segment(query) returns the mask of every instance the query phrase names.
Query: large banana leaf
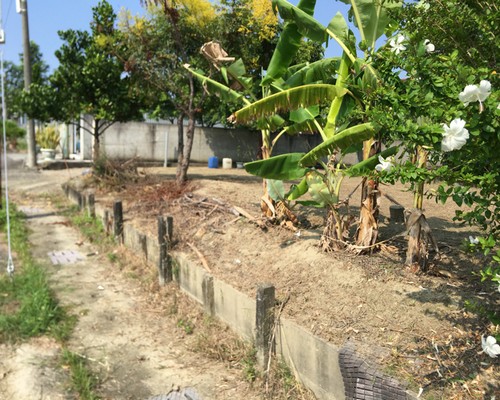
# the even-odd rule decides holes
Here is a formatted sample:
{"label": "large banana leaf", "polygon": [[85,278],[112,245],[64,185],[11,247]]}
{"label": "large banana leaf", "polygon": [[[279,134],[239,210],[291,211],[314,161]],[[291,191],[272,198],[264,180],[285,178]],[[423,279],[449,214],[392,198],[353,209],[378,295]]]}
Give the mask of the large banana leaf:
{"label": "large banana leaf", "polygon": [[371,50],[374,50],[376,40],[383,35],[385,29],[390,21],[388,10],[396,8],[400,8],[403,4],[403,0],[341,0],[343,3],[351,5],[350,14],[353,18],[355,24],[359,30],[361,39]]}
{"label": "large banana leaf", "polygon": [[243,93],[238,92],[204,75],[200,72],[194,70],[189,67],[189,65],[185,64],[184,67],[186,69],[196,78],[200,81],[207,91],[217,94],[222,100],[228,101],[243,102],[247,104],[251,103],[244,97]]}
{"label": "large banana leaf", "polygon": [[329,23],[327,28],[329,32],[329,34],[333,36],[337,42],[343,42],[349,49],[355,53],[355,37],[348,27],[347,23],[343,15],[338,11]]}
{"label": "large banana leaf", "polygon": [[319,107],[318,105],[314,105],[306,108],[300,108],[296,110],[291,111],[290,113],[289,120],[295,123],[302,123],[308,120],[309,120],[313,119],[319,115]]}
{"label": "large banana leaf", "polygon": [[304,156],[300,161],[300,166],[313,166],[321,157],[329,155],[334,149],[344,149],[363,141],[372,138],[375,133],[375,127],[370,123],[364,123],[347,129],[336,134],[316,147]]}
{"label": "large banana leaf", "polygon": [[303,178],[308,170],[309,169],[299,166],[299,161],[304,154],[302,153],[291,153],[272,157],[267,159],[250,162],[244,165],[247,172],[253,175],[268,179],[279,180],[291,180]]}
{"label": "large banana leaf", "polygon": [[334,77],[340,61],[338,57],[333,58],[327,58],[305,65],[296,71],[284,82],[283,87],[286,88],[290,88],[319,82],[326,83],[333,83]]}
{"label": "large banana leaf", "polygon": [[227,85],[230,85],[228,76],[230,76],[234,81],[238,82],[241,87],[247,90],[250,90],[252,86],[252,77],[245,77],[246,71],[245,66],[241,58],[232,63],[229,67],[221,67],[221,73]]}
{"label": "large banana leaf", "polygon": [[313,119],[309,119],[299,123],[295,123],[284,128],[284,130],[286,134],[291,136],[296,135],[302,133],[310,134],[317,133],[319,129],[318,130],[318,126]]}
{"label": "large banana leaf", "polygon": [[345,171],[346,175],[353,176],[362,176],[367,174],[374,170],[375,166],[379,163],[378,157],[381,156],[385,159],[386,158],[394,155],[398,152],[399,148],[398,146],[394,146],[383,151],[373,156],[350,167]]}
{"label": "large banana leaf", "polygon": [[301,34],[309,39],[322,43],[326,42],[328,39],[328,35],[324,26],[306,12],[295,6],[285,0],[273,0],[273,6],[277,8],[281,17],[287,21],[293,21]]}
{"label": "large banana leaf", "polygon": [[242,123],[257,119],[283,111],[296,110],[294,109],[303,108],[318,104],[324,101],[331,101],[335,98],[344,96],[346,92],[346,88],[340,88],[333,85],[323,84],[315,84],[311,85],[306,85],[290,89],[277,93],[255,102],[241,109],[235,113],[236,121]]}
{"label": "large banana leaf", "polygon": [[[265,85],[283,76],[291,63],[300,46],[302,35],[299,31],[297,24],[293,21],[289,21],[285,25],[278,42],[266,72],[266,75],[260,84]],[[313,15],[316,0],[300,0],[297,6],[297,8],[309,15]]]}
{"label": "large banana leaf", "polygon": [[256,124],[257,128],[262,130],[262,129],[271,131],[272,132],[283,127],[286,121],[279,115],[276,114],[269,117],[261,118],[257,120]]}
{"label": "large banana leaf", "polygon": [[267,192],[272,200],[277,201],[281,201],[285,200],[285,188],[282,180],[266,179],[266,182]]}

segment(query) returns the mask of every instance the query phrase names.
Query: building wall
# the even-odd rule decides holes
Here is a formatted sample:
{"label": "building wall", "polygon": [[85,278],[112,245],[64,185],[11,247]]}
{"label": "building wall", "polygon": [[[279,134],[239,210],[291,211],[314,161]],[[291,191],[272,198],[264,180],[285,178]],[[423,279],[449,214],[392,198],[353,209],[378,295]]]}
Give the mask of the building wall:
{"label": "building wall", "polygon": [[[101,148],[107,158],[123,160],[138,157],[145,161],[165,162],[165,154],[169,163],[177,161],[178,142],[177,125],[169,123],[131,122],[127,123],[117,123],[108,128],[101,138]],[[258,159],[261,145],[260,132],[241,129],[218,128],[196,127],[191,157],[192,162],[206,163],[210,157],[218,157],[220,164],[223,158],[231,158],[233,162],[240,161],[246,162]],[[299,135],[294,137],[284,136],[279,139],[273,150],[274,155],[292,152],[307,152],[321,142],[319,135]],[[91,159],[91,145],[92,137],[85,133],[82,145],[84,159]],[[350,163],[357,161],[357,155],[350,156],[346,161]]]}

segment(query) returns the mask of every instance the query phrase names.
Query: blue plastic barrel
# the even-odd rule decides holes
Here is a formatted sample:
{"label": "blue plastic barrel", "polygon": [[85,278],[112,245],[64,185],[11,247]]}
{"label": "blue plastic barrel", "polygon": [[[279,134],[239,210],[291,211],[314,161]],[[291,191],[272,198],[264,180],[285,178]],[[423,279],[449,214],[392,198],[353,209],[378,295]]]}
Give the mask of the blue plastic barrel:
{"label": "blue plastic barrel", "polygon": [[218,168],[218,157],[214,156],[213,157],[209,157],[208,162],[208,168]]}

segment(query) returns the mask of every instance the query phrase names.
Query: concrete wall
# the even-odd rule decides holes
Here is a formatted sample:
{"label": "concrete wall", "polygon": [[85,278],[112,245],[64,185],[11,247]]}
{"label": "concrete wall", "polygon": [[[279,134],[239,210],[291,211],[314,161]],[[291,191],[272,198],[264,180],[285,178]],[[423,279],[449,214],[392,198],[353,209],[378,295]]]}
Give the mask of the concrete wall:
{"label": "concrete wall", "polygon": [[296,324],[284,318],[281,317],[277,337],[277,353],[282,355],[283,359],[304,385],[313,391],[318,399],[344,399],[344,387],[341,370],[339,364],[339,348],[328,343],[314,336]]}
{"label": "concrete wall", "polygon": [[[146,161],[164,162],[167,155],[168,162],[175,162],[177,158],[178,144],[177,125],[168,123],[130,122],[122,124],[117,123],[108,128],[101,138],[101,148],[108,158],[125,160],[136,157]],[[260,132],[238,129],[196,127],[191,157],[191,161],[195,162],[206,163],[210,157],[217,156],[221,165],[222,158],[231,158],[233,162],[240,161],[246,162],[258,159],[260,144]],[[294,137],[286,136],[279,139],[274,149],[274,155],[292,152],[307,152],[321,142],[319,135],[299,135]],[[82,154],[84,159],[91,159],[91,149],[93,138],[85,131],[82,136]],[[357,155],[349,155],[346,162],[351,163],[357,160]],[[90,121],[85,117],[86,126],[91,126]]]}

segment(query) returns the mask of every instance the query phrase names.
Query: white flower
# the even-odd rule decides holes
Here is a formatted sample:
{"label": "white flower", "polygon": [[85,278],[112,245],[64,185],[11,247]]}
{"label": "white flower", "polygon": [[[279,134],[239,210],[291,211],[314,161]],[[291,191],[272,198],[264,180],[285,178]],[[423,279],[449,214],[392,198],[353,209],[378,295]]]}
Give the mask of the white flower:
{"label": "white flower", "polygon": [[464,127],[466,122],[464,120],[457,118],[452,121],[449,126],[443,124],[444,131],[443,138],[441,145],[441,151],[447,152],[460,149],[464,146],[469,136],[468,130]]}
{"label": "white flower", "polygon": [[467,85],[464,89],[459,95],[459,100],[463,102],[465,107],[472,102],[478,101],[481,103],[490,95],[491,91],[491,83],[486,80],[482,80],[479,85],[480,86],[474,85]]}
{"label": "white flower", "polygon": [[431,43],[429,39],[425,39],[424,41],[424,45],[427,52],[430,53],[434,52],[435,51],[435,47],[434,44]]}
{"label": "white flower", "polygon": [[469,240],[470,244],[477,245],[475,244],[479,244],[479,240],[478,237],[469,236]]}
{"label": "white flower", "polygon": [[483,335],[482,338],[482,346],[483,352],[484,352],[490,356],[490,357],[495,358],[500,354],[500,345],[496,343],[496,340],[493,336],[489,336],[485,339]]}
{"label": "white flower", "polygon": [[389,157],[386,159],[385,160],[380,154],[378,158],[380,163],[375,166],[375,170],[379,172],[385,171],[388,172],[394,167],[392,157]]}
{"label": "white flower", "polygon": [[404,36],[402,34],[398,34],[396,37],[391,39],[389,43],[391,47],[391,51],[395,53],[395,54],[399,54],[402,51],[406,50],[406,48],[402,43],[406,40]]}

